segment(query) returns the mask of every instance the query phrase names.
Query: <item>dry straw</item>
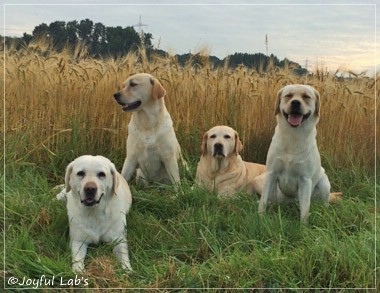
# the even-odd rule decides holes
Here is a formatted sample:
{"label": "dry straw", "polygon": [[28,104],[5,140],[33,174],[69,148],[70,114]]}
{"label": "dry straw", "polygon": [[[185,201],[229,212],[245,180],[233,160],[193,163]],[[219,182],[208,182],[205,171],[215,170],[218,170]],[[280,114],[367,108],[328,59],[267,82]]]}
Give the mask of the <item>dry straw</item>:
{"label": "dry straw", "polygon": [[44,42],[39,41],[19,50],[10,47],[1,58],[2,66],[5,61],[5,83],[6,137],[22,136],[27,144],[20,143],[15,160],[29,159],[37,162],[44,159],[47,152],[55,156],[59,145],[67,143],[75,120],[77,125],[94,144],[103,145],[107,144],[112,150],[124,150],[128,123],[130,115],[122,112],[113,99],[113,94],[129,75],[140,72],[149,72],[158,78],[167,90],[166,103],[174,122],[176,131],[182,148],[190,154],[198,155],[201,135],[208,129],[217,124],[227,124],[239,131],[244,147],[243,156],[246,160],[264,162],[266,154],[275,125],[274,104],[276,93],[284,85],[294,83],[303,83],[312,85],[320,92],[322,100],[322,115],[318,128],[318,141],[321,151],[334,157],[336,161],[344,164],[359,163],[363,165],[371,164],[374,160],[375,126],[375,80],[360,75],[354,76],[350,79],[340,79],[317,68],[312,75],[299,77],[292,74],[292,68],[277,68],[272,66],[268,73],[257,72],[241,65],[234,70],[229,69],[228,64],[221,68],[214,68],[203,51],[198,53],[196,65],[191,60],[182,68],[174,56],[164,57],[153,56],[148,62],[144,50],[115,60],[110,58],[94,59],[89,56],[83,46],[78,45],[73,54],[68,50],[59,53],[54,51]]}

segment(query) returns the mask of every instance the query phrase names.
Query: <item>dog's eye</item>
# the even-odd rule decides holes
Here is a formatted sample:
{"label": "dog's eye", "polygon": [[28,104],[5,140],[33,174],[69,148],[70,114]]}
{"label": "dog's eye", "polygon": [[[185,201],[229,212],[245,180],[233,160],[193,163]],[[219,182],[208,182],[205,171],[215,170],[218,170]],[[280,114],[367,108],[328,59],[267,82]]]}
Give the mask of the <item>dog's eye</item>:
{"label": "dog's eye", "polygon": [[99,172],[98,175],[99,178],[105,178],[106,176],[107,175],[103,172]]}
{"label": "dog's eye", "polygon": [[128,84],[132,87],[134,87],[138,84],[133,81],[130,81],[130,84]]}
{"label": "dog's eye", "polygon": [[84,177],[85,176],[85,172],[83,171],[78,171],[77,174],[77,176],[82,177]]}
{"label": "dog's eye", "polygon": [[216,134],[213,134],[209,137],[212,139],[216,138]]}
{"label": "dog's eye", "polygon": [[231,137],[231,136],[227,134],[228,135],[224,135],[225,140],[226,139],[230,139]]}
{"label": "dog's eye", "polygon": [[305,94],[301,96],[303,97],[301,98],[306,99],[310,99],[310,96],[309,96]]}
{"label": "dog's eye", "polygon": [[288,94],[284,96],[287,98],[292,98],[293,96],[293,94]]}

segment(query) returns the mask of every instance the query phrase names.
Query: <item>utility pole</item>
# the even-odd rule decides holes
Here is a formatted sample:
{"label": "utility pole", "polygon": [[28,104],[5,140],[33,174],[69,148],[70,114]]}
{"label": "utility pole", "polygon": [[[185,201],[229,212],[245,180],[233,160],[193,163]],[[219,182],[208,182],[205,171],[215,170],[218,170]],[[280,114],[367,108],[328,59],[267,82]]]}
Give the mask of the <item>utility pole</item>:
{"label": "utility pole", "polygon": [[139,17],[139,23],[138,23],[132,26],[134,27],[138,27],[139,29],[140,38],[143,46],[144,44],[144,33],[142,27],[147,26],[148,26],[147,24],[143,24],[141,20],[141,14]]}

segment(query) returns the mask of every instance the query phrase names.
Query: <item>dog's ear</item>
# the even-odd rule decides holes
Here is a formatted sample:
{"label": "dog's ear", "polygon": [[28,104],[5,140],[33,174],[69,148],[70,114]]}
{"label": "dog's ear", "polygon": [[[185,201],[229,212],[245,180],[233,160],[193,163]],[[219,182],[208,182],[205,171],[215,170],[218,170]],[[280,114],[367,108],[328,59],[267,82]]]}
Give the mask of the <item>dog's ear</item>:
{"label": "dog's ear", "polygon": [[315,114],[318,118],[320,115],[320,109],[321,105],[320,104],[320,95],[319,93],[316,89],[312,88],[316,98],[315,107],[314,116]]}
{"label": "dog's ear", "polygon": [[275,103],[275,116],[279,113],[281,112],[280,107],[281,98],[282,94],[283,88],[279,90],[277,94],[276,102]]}
{"label": "dog's ear", "polygon": [[207,146],[208,134],[206,131],[203,136],[203,138],[201,146],[201,152],[202,156],[205,156],[207,153]]}
{"label": "dog's ear", "polygon": [[235,130],[235,146],[234,150],[237,156],[238,155],[239,155],[242,150],[243,150],[243,146],[240,140],[238,133]]}
{"label": "dog's ear", "polygon": [[71,190],[70,179],[73,168],[73,162],[72,162],[67,166],[65,176],[65,186],[66,192],[69,192]]}
{"label": "dog's ear", "polygon": [[111,165],[111,173],[113,180],[112,190],[112,194],[116,196],[117,195],[117,191],[119,184],[119,182],[118,173],[114,164],[112,162]]}
{"label": "dog's ear", "polygon": [[152,96],[154,100],[158,100],[160,98],[164,97],[166,93],[166,91],[157,79],[155,79],[151,78],[150,81],[153,87],[152,88]]}

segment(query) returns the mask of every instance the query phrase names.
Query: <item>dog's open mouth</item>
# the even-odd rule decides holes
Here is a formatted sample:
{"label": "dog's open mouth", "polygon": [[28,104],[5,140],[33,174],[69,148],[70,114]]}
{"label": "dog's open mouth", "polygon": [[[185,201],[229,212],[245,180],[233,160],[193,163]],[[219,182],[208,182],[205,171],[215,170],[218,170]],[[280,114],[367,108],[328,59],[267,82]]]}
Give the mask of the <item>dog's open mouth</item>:
{"label": "dog's open mouth", "polygon": [[294,127],[298,127],[299,126],[306,120],[310,117],[311,113],[310,111],[308,114],[304,115],[302,113],[296,112],[290,112],[289,114],[285,112],[283,112],[285,118],[290,125],[290,126]]}
{"label": "dog's open mouth", "polygon": [[96,204],[99,204],[104,194],[102,194],[99,199],[100,200],[95,200],[95,198],[91,197],[86,197],[85,199],[81,199],[81,203],[85,205],[86,206],[92,206]]}
{"label": "dog's open mouth", "polygon": [[135,110],[136,109],[141,105],[141,101],[136,101],[134,102],[125,104],[121,104],[122,108],[122,110],[126,112]]}

